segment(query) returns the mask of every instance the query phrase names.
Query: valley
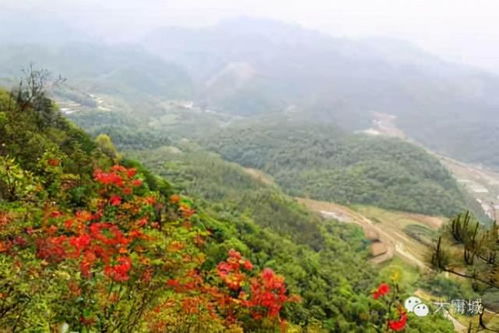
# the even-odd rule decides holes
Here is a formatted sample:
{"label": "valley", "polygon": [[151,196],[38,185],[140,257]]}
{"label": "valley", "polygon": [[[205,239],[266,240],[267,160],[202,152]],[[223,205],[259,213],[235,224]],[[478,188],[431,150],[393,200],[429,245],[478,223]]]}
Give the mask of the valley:
{"label": "valley", "polygon": [[[491,221],[499,208],[499,173],[492,171],[498,163],[496,119],[498,77],[439,59],[408,43],[390,40],[334,38],[302,27],[269,20],[241,18],[198,29],[163,27],[127,44],[66,41],[54,44],[7,44],[0,47],[0,101],[0,259],[0,285],[15,290],[15,298],[0,293],[1,304],[20,304],[28,309],[26,321],[19,320],[23,314],[0,319],[1,325],[54,327],[54,318],[64,318],[78,331],[104,331],[133,312],[132,298],[137,296],[148,315],[120,325],[142,325],[139,332],[226,332],[275,332],[284,327],[291,332],[338,332],[373,333],[382,331],[400,316],[408,332],[450,333],[471,324],[478,331],[478,318],[437,313],[421,318],[410,312],[405,320],[398,301],[415,294],[428,302],[447,297],[482,298],[487,306],[486,322],[496,329],[493,317],[499,304],[496,281],[497,231]],[[32,69],[26,85],[13,85],[17,71],[34,58],[46,71]],[[13,264],[19,251],[30,268],[24,270]],[[40,316],[39,308],[50,309],[51,316]],[[48,89],[33,90],[33,81]],[[35,280],[37,290],[25,292]],[[29,293],[40,297],[32,304]],[[67,81],[52,78],[60,73]],[[74,229],[72,219],[83,227]],[[48,283],[53,276],[60,284]]]}
{"label": "valley", "polygon": [[495,220],[499,209],[499,173],[481,165],[475,165],[461,162],[446,156],[441,155],[437,155],[442,162],[452,173],[456,179],[466,191],[472,195],[490,220]]}
{"label": "valley", "polygon": [[483,211],[485,217],[491,220],[495,220],[497,212],[499,209],[499,173],[483,165],[462,162],[440,153],[435,152],[410,138],[398,127],[396,123],[397,117],[388,114],[378,113],[373,113],[372,127],[362,132],[369,135],[395,137],[405,140],[415,145],[422,147],[430,154],[438,158],[441,163],[450,171],[463,190],[467,192],[476,202],[475,204]]}

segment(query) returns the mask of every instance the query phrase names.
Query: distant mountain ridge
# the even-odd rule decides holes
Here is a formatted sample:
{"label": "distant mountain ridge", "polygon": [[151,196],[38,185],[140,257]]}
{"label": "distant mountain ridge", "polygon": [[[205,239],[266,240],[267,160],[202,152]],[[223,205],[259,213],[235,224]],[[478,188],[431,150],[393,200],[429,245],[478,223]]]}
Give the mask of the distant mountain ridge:
{"label": "distant mountain ridge", "polygon": [[[447,62],[423,51],[407,42],[383,38],[353,39],[337,38],[298,26],[274,21],[249,18],[239,18],[223,21],[215,26],[195,29],[179,28],[162,28],[148,34],[135,45],[106,45],[91,37],[81,37],[68,28],[68,34],[64,37],[65,26],[53,21],[40,31],[48,31],[55,44],[34,33],[27,39],[0,34],[0,77],[16,76],[22,67],[36,59],[36,65],[62,75],[86,91],[120,96],[137,106],[139,100],[154,104],[166,99],[191,100],[199,106],[222,113],[250,116],[293,110],[318,121],[337,125],[347,130],[363,130],[371,127],[374,112],[380,112],[397,116],[396,125],[410,137],[431,149],[467,162],[480,163],[499,169],[499,118],[497,114],[499,107],[499,77],[476,69]],[[160,109],[152,104],[149,109]]]}
{"label": "distant mountain ridge", "polygon": [[[499,77],[476,69],[447,62],[425,52],[407,42],[382,38],[375,38],[351,40],[333,37],[297,26],[266,20],[241,18],[222,22],[215,26],[201,29],[164,28],[151,33],[140,42],[145,48],[169,61],[182,65],[190,74],[196,88],[196,98],[209,106],[228,112],[249,115],[283,110],[290,105],[298,105],[312,117],[319,117],[349,129],[365,129],[370,125],[372,111],[388,113],[398,116],[398,125],[412,137],[431,148],[468,161],[483,163],[498,167],[499,163],[499,148],[490,147],[484,152],[483,143],[497,141],[499,134],[494,133],[499,126],[499,118],[493,118],[499,106],[499,99],[495,91],[499,90]],[[229,77],[225,83],[219,81],[219,86],[232,88],[217,91],[205,83],[227,71],[227,66],[235,62],[244,64],[254,72],[253,77],[242,84],[232,85]]]}

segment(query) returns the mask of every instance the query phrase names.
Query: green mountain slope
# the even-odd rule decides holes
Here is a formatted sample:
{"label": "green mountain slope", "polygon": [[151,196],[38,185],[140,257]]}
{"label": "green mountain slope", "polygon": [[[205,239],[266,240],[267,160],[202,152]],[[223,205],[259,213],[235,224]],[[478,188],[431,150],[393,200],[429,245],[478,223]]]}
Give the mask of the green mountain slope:
{"label": "green mountain slope", "polygon": [[[136,177],[130,169],[115,166],[107,173],[95,168],[108,169],[117,155],[107,149],[102,149],[85,134],[63,118],[50,100],[40,95],[26,105],[15,102],[4,90],[0,96],[0,132],[2,137],[0,160],[0,283],[4,292],[1,310],[8,314],[0,319],[2,327],[34,328],[45,330],[63,321],[69,324],[71,329],[94,327],[99,330],[130,325],[140,331],[152,331],[147,325],[155,322],[164,323],[165,317],[154,317],[152,310],[166,299],[173,312],[164,314],[172,320],[170,328],[180,332],[190,325],[190,315],[179,309],[186,306],[184,296],[165,289],[167,279],[185,279],[194,263],[187,264],[174,255],[179,250],[204,259],[195,270],[207,278],[206,283],[216,283],[218,277],[209,275],[218,262],[225,260],[228,249],[239,250],[258,267],[269,267],[286,276],[288,292],[300,295],[302,302],[285,304],[281,316],[297,327],[322,327],[333,331],[367,332],[372,320],[361,320],[359,316],[367,315],[371,303],[370,288],[376,280],[371,269],[364,264],[366,260],[365,244],[359,229],[332,221],[323,221],[305,210],[274,187],[259,186],[238,168],[212,156],[194,153],[183,161],[177,161],[181,167],[168,169],[170,177],[180,182],[195,196],[210,198],[195,203],[184,197],[179,205],[167,198],[175,192],[167,182],[155,176],[134,161],[124,160],[123,166],[137,169],[139,178],[127,180],[139,188],[133,193],[121,187],[122,177]],[[175,262],[175,268],[157,270],[150,289],[138,287],[149,267],[143,255],[153,255],[155,265],[165,259],[168,266]],[[149,238],[131,241],[120,240],[121,235],[138,235],[127,223],[133,223],[143,214],[159,221],[142,230]],[[113,253],[119,249],[105,246],[106,252],[98,247],[115,242],[129,244],[110,263],[102,253]],[[136,313],[137,302],[144,302],[145,297],[151,297],[141,308],[154,319],[125,321]],[[224,325],[222,321],[197,317],[197,326],[209,330]],[[148,195],[154,197],[161,206],[126,213],[129,208],[149,201]],[[82,233],[84,229],[72,229],[72,220],[86,217],[92,219],[89,223],[90,234]],[[258,322],[240,317],[237,324],[249,331],[258,329]],[[72,247],[97,257],[98,262],[83,256],[82,263]],[[450,324],[436,316],[441,328],[447,331]],[[158,223],[165,223],[165,234],[157,234]],[[429,320],[412,324],[415,329],[430,324]],[[110,229],[111,234],[96,231],[97,226]],[[146,240],[153,240],[161,238],[149,246]],[[81,287],[88,291],[78,297]],[[205,244],[199,243],[199,237],[205,237]],[[189,294],[187,299],[191,302],[195,294]],[[112,297],[112,303],[107,303],[107,297]],[[96,212],[86,216],[85,211]]]}
{"label": "green mountain slope", "polygon": [[[190,143],[184,143],[176,147],[164,147],[152,150],[130,151],[130,155],[143,161],[148,167],[177,184],[182,192],[189,193],[203,199],[205,208],[210,207],[211,214],[224,220],[229,219],[230,229],[225,229],[224,234],[229,230],[232,238],[236,236],[256,252],[252,258],[256,261],[266,260],[269,265],[281,266],[289,280],[291,290],[299,290],[303,298],[302,302],[293,313],[313,328],[318,317],[323,323],[319,325],[327,331],[346,332],[369,331],[368,327],[359,326],[358,318],[365,312],[366,299],[356,297],[355,293],[369,285],[369,275],[374,276],[378,275],[366,263],[366,242],[359,230],[350,225],[329,220],[321,220],[307,211],[293,199],[283,194],[278,186],[265,183],[251,175],[240,166],[223,160],[219,156],[205,151]],[[416,332],[423,332],[430,329],[443,332],[453,329],[436,317],[432,323],[425,318],[421,321],[412,321],[410,329]],[[309,238],[317,229],[320,233],[320,237]],[[354,268],[361,264],[365,269]],[[272,259],[266,253],[272,253]],[[359,262],[358,255],[363,258]],[[206,201],[209,197],[211,204]]]}
{"label": "green mountain slope", "polygon": [[291,195],[347,204],[359,203],[406,211],[449,216],[461,210],[464,205],[464,198],[456,183],[447,170],[434,158],[420,148],[396,139],[347,134],[330,125],[322,125],[301,120],[294,120],[289,116],[282,115],[278,117],[267,117],[249,124],[235,125],[226,129],[210,139],[209,147],[218,152],[225,158],[248,167],[260,169],[273,176],[278,183]]}

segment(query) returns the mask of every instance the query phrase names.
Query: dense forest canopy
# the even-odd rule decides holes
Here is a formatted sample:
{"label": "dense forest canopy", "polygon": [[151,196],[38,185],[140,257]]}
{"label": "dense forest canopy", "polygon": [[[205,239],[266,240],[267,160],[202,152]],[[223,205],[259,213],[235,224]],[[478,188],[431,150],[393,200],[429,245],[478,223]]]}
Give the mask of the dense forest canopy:
{"label": "dense forest canopy", "polygon": [[218,152],[225,158],[248,167],[257,168],[269,173],[291,195],[349,204],[359,203],[400,210],[450,216],[461,211],[465,205],[464,197],[452,176],[437,160],[422,149],[397,139],[373,137],[365,135],[351,135],[339,130],[334,126],[322,125],[312,122],[297,121],[280,117],[265,118],[250,125],[245,124],[229,127],[210,139],[207,146]]}
{"label": "dense forest canopy", "polygon": [[448,216],[460,212],[464,207],[478,212],[481,210],[473,199],[464,194],[451,175],[439,161],[423,149],[398,139],[371,136],[364,134],[352,134],[333,124],[323,123],[320,119],[308,120],[305,116],[287,112],[254,118],[225,118],[195,111],[174,109],[164,109],[153,117],[149,124],[134,123],[131,116],[121,116],[117,113],[86,112],[69,116],[95,135],[106,132],[121,149],[154,149],[163,146],[179,147],[187,139],[219,153],[223,158],[245,166],[259,169],[273,176],[288,194],[348,204],[360,203],[407,211]]}

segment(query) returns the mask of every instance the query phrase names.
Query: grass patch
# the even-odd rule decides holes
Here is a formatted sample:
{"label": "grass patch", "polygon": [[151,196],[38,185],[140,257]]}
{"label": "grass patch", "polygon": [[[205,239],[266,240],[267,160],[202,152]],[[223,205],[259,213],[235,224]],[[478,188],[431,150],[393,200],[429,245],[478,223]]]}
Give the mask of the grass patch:
{"label": "grass patch", "polygon": [[437,233],[429,228],[425,226],[418,224],[410,224],[405,226],[402,230],[409,236],[422,244],[427,246],[431,246],[434,244]]}

